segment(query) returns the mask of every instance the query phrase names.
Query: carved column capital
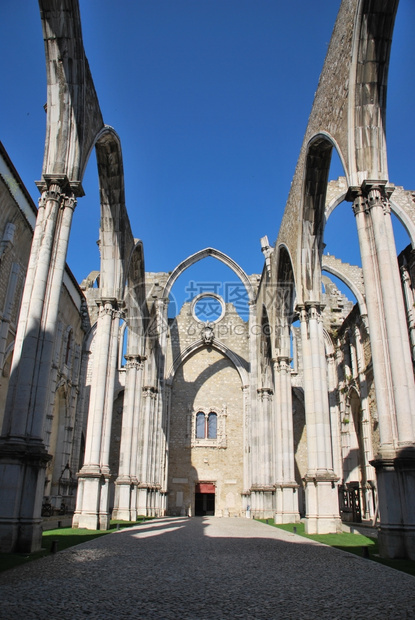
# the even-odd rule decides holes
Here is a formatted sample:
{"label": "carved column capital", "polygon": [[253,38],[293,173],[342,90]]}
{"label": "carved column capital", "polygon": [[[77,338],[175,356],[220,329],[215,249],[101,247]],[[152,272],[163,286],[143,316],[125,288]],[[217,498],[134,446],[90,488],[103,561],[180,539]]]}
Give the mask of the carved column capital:
{"label": "carved column capital", "polygon": [[266,400],[270,401],[272,399],[273,391],[271,388],[263,387],[257,389],[258,398],[261,400]]}
{"label": "carved column capital", "polygon": [[272,363],[276,372],[284,372],[291,371],[291,365],[290,367],[291,360],[292,359],[287,356],[277,356],[279,357],[272,358]]}
{"label": "carved column capital", "polygon": [[149,397],[155,399],[157,396],[157,388],[153,386],[143,386],[142,391],[143,389],[143,396],[145,397]]}
{"label": "carved column capital", "polygon": [[118,301],[114,298],[102,298],[98,300],[97,299],[96,303],[99,308],[99,316],[109,315],[113,318],[121,318],[121,309],[118,308]]}
{"label": "carved column capital", "polygon": [[318,301],[307,301],[303,304],[297,306],[297,310],[299,315],[300,322],[308,322],[312,320],[322,321],[322,312],[324,309],[325,305]]}
{"label": "carved column capital", "polygon": [[73,211],[75,210],[77,203],[77,202],[76,198],[74,194],[65,195],[67,194],[61,196],[61,208],[67,208],[72,210]]}
{"label": "carved column capital", "polygon": [[126,360],[125,368],[128,370],[129,369],[143,370],[144,366],[144,362],[146,358],[139,355],[131,355],[127,354],[124,356]]}
{"label": "carved column capital", "polygon": [[80,181],[70,181],[65,173],[44,173],[40,181],[35,182],[36,185],[41,193],[43,193],[48,190],[56,191],[57,186],[59,188],[59,192],[69,195],[73,195],[77,197],[81,197],[85,195],[82,185]]}
{"label": "carved column capital", "polygon": [[390,207],[389,198],[394,190],[393,186],[387,185],[387,180],[365,180],[360,187],[350,187],[347,193],[346,198],[347,201],[353,202],[352,207],[355,215],[363,212],[368,214],[373,207],[382,207],[385,213],[390,213]]}

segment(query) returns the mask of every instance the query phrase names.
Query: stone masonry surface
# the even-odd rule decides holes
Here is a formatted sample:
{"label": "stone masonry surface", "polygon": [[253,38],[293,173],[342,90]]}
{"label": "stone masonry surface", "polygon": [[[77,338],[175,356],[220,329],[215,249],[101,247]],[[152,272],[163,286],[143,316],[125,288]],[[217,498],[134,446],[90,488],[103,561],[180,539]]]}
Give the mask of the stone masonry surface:
{"label": "stone masonry surface", "polygon": [[64,620],[87,618],[98,620],[134,618],[141,619],[281,619],[301,618],[340,619],[370,618],[383,619],[407,619],[415,617],[415,578],[367,560],[319,544],[261,523],[242,518],[219,519],[214,517],[190,518],[183,517],[158,519],[130,529],[111,534],[4,573],[0,577],[1,604],[0,619],[5,620],[59,619]]}

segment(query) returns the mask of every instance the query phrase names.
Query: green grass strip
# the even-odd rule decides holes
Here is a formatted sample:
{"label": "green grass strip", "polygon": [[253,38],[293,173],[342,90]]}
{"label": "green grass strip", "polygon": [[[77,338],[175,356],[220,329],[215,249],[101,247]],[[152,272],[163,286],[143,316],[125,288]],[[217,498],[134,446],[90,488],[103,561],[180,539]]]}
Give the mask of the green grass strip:
{"label": "green grass strip", "polygon": [[415,561],[403,559],[388,559],[379,557],[378,539],[359,534],[347,533],[319,535],[310,535],[305,533],[305,528],[304,523],[275,524],[273,519],[256,519],[267,524],[292,533],[296,532],[298,535],[359,556],[363,558],[363,548],[367,547],[369,555],[369,559],[412,575],[415,575]]}

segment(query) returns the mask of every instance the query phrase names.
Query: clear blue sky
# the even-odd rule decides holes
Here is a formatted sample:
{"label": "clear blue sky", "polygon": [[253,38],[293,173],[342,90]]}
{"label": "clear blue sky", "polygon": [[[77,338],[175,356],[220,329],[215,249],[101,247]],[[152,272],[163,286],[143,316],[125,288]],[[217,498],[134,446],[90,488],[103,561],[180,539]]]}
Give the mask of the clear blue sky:
{"label": "clear blue sky", "polygon": [[[230,254],[248,273],[260,273],[263,263],[259,240],[266,233],[272,243],[276,238],[317,84],[341,0],[92,0],[80,0],[84,43],[104,118],[120,135],[124,158],[126,201],[134,236],[143,239],[147,271],[169,271],[190,254],[209,245]],[[34,183],[41,175],[45,126],[46,82],[42,34],[37,2],[26,0],[2,0],[0,47],[2,61],[0,137],[34,200],[39,196]],[[415,98],[415,1],[401,0],[395,27],[388,93],[388,125],[390,181],[415,190],[413,151],[415,140],[414,102]],[[84,182],[86,196],[78,201],[68,261],[79,282],[93,269],[99,269],[98,248],[99,199],[95,160],[91,159]],[[354,220],[348,208],[336,211],[327,231],[327,251],[350,262],[357,262]],[[195,277],[227,278],[220,267],[208,273],[196,267],[187,275]],[[404,237],[398,242],[402,249],[407,242]]]}

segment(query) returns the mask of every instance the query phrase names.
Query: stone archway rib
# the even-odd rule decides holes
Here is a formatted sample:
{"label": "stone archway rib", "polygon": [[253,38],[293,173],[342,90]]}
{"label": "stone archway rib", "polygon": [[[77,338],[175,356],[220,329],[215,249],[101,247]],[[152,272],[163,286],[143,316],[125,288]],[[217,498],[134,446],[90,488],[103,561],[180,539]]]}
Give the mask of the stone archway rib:
{"label": "stone archway rib", "polygon": [[329,255],[323,255],[322,260],[322,271],[332,274],[346,284],[355,296],[358,304],[361,316],[367,314],[362,268],[345,263],[333,256]]}
{"label": "stone archway rib", "polygon": [[215,258],[223,263],[231,269],[243,283],[247,291],[250,303],[255,300],[254,290],[248,277],[244,270],[234,261],[228,256],[222,252],[214,248],[208,247],[193,254],[180,263],[172,272],[167,282],[164,290],[163,297],[167,299],[176,280],[185,270],[197,262],[209,256]]}
{"label": "stone archway rib", "polygon": [[[210,346],[225,355],[234,365],[241,379],[242,386],[245,386],[249,384],[248,373],[246,367],[246,363],[237,354],[232,351],[222,342],[216,339],[210,344]],[[166,382],[167,385],[172,385],[176,373],[178,369],[192,354],[206,345],[202,339],[198,339],[185,348],[175,359],[167,375]]]}

